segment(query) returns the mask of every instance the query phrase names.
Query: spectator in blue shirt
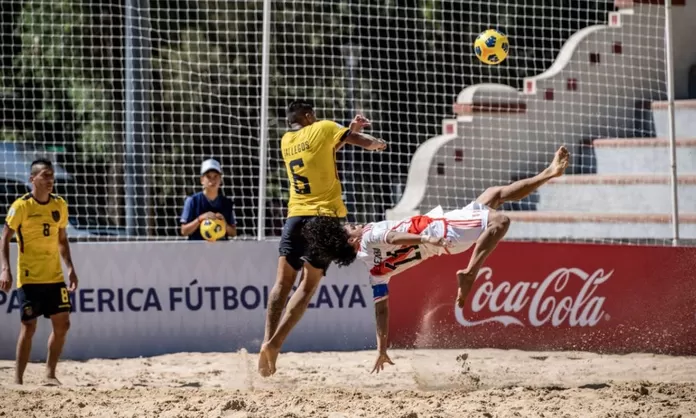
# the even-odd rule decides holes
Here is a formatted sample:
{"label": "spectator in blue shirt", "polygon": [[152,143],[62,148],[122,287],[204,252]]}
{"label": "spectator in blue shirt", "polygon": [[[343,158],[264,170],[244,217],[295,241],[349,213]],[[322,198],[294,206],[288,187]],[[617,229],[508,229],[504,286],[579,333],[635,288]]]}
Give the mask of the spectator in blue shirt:
{"label": "spectator in blue shirt", "polygon": [[200,231],[200,224],[206,219],[224,219],[226,223],[226,235],[223,240],[236,236],[236,223],[234,212],[233,203],[231,199],[223,195],[220,189],[222,174],[220,163],[212,158],[202,162],[200,173],[200,180],[203,190],[186,198],[181,218],[181,234],[191,240],[203,240]]}

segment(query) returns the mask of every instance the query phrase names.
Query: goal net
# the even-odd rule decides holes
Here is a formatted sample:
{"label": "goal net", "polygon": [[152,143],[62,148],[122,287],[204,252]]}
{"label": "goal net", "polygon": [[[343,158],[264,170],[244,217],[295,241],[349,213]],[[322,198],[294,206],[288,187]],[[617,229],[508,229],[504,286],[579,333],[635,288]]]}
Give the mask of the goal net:
{"label": "goal net", "polygon": [[[114,237],[177,239],[184,197],[200,190],[199,170],[202,160],[215,157],[224,167],[223,193],[233,199],[240,237],[254,238],[262,227],[267,237],[280,236],[289,188],[278,145],[286,126],[285,105],[297,97],[313,101],[318,117],[347,125],[357,112],[374,121],[369,133],[390,143],[387,152],[371,153],[347,147],[339,152],[339,168],[351,221],[363,222],[426,211],[439,203],[447,210],[464,205],[487,187],[533,175],[547,164],[558,145],[566,144],[574,157],[566,179],[551,183],[522,202],[504,206],[516,222],[511,239],[665,240],[670,237],[669,153],[664,141],[645,139],[666,136],[665,83],[663,6],[607,1],[471,1],[330,2],[306,1],[272,2],[271,21],[268,155],[259,156],[262,75],[263,1],[200,0],[196,1],[132,0],[119,5],[98,1],[11,0],[3,5],[0,152],[0,216],[15,198],[28,190],[28,162],[38,155],[49,155],[57,165],[57,192],[65,196],[71,208],[71,234],[99,239]],[[498,66],[482,65],[473,54],[472,43],[478,32],[495,27],[510,36],[510,57]],[[267,183],[259,186],[259,157],[267,161]],[[259,192],[265,194],[266,212],[259,225]]]}

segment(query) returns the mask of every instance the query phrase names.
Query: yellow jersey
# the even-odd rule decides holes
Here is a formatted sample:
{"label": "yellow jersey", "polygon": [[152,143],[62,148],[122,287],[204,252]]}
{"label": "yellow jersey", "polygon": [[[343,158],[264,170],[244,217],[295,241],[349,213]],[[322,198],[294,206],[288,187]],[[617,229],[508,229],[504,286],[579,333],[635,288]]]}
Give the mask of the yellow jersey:
{"label": "yellow jersey", "polygon": [[6,224],[16,232],[19,250],[17,266],[17,288],[25,284],[47,284],[64,282],[60,256],[58,230],[66,228],[68,221],[68,205],[62,197],[51,194],[48,202],[42,203],[35,200],[31,194],[27,194],[17,199],[11,206],[6,217]]}
{"label": "yellow jersey", "polygon": [[281,149],[290,185],[290,196],[288,206],[288,217],[299,216],[325,216],[344,217],[348,214],[342,198],[342,189],[336,165],[336,154],[337,146],[349,135],[349,129],[332,121],[322,120],[297,130],[285,133],[281,141]]}

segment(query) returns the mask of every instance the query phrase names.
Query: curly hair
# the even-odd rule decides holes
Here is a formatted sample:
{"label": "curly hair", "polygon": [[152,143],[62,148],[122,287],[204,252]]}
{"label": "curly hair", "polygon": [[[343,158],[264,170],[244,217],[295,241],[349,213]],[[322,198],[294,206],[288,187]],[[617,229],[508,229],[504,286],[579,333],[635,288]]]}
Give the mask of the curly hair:
{"label": "curly hair", "polygon": [[337,218],[323,216],[319,216],[310,220],[304,225],[302,233],[305,240],[306,240],[308,253],[314,258],[333,261],[340,267],[349,265],[355,261],[357,252],[349,242],[349,235]]}

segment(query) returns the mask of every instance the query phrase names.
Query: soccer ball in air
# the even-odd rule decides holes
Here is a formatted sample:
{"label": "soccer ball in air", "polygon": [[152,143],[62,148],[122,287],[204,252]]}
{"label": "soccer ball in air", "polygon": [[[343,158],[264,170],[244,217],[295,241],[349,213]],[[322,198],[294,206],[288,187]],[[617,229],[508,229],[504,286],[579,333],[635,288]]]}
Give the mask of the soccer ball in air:
{"label": "soccer ball in air", "polygon": [[224,220],[214,219],[205,219],[201,224],[199,229],[202,236],[205,240],[213,242],[224,237],[226,233],[226,226]]}
{"label": "soccer ball in air", "polygon": [[501,63],[507,57],[509,49],[509,42],[507,36],[500,32],[494,29],[488,29],[480,34],[476,39],[474,43],[474,51],[477,57],[483,62],[490,65],[495,65]]}

